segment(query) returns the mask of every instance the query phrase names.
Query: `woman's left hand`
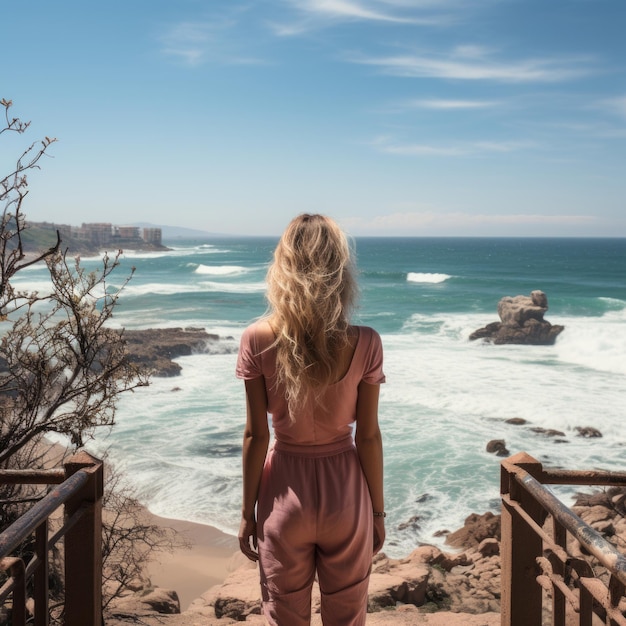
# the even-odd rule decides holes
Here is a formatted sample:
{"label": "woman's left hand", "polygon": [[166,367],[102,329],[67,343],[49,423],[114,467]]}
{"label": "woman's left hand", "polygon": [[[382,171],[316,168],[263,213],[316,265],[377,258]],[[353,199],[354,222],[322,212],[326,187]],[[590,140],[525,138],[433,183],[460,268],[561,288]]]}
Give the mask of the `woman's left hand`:
{"label": "woman's left hand", "polygon": [[374,516],[374,521],[373,528],[374,532],[373,551],[374,556],[381,550],[385,540],[386,535],[385,526],[385,518],[382,516]]}
{"label": "woman's left hand", "polygon": [[257,527],[255,519],[247,519],[243,517],[242,518],[238,535],[241,550],[246,557],[252,561],[258,561],[259,558],[257,550]]}

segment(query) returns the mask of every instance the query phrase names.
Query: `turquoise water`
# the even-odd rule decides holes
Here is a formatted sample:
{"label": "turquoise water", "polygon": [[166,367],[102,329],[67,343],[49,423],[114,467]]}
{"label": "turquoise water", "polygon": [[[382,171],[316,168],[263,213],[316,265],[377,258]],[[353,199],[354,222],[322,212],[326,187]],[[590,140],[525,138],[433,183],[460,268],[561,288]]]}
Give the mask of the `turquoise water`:
{"label": "turquoise water", "polygon": [[[389,539],[385,549],[391,556],[403,556],[419,542],[436,542],[435,531],[459,527],[468,514],[499,508],[499,459],[484,450],[489,439],[504,439],[511,454],[523,449],[547,464],[573,468],[624,469],[626,430],[623,409],[626,372],[626,239],[356,239],[361,295],[356,321],[374,326],[383,336],[387,382],[382,388],[380,418],[385,448],[385,477]],[[234,376],[237,340],[245,325],[264,312],[264,276],[276,239],[245,239],[171,242],[172,252],[154,254],[126,252],[119,273],[119,283],[133,265],[137,273],[123,292],[114,322],[130,328],[200,326],[225,338],[211,353],[180,358],[184,373],[176,379],[153,379],[153,385],[121,399],[116,426],[109,435],[100,434],[92,446],[97,453],[108,447],[114,461],[125,468],[141,499],[157,514],[210,524],[234,534],[238,527],[240,504],[240,456],[244,411],[242,385]],[[545,319],[566,327],[554,346],[494,346],[467,340],[472,331],[498,319],[496,307],[501,296],[527,295],[537,288],[548,294],[549,309]],[[562,430],[565,444],[504,422],[510,417],[523,417],[532,426]],[[590,440],[576,437],[576,426],[598,427],[604,437]],[[42,287],[43,276],[33,269],[28,274],[29,285]],[[418,521],[399,531],[399,526],[416,516]],[[98,259],[84,259],[85,266],[97,267]]]}

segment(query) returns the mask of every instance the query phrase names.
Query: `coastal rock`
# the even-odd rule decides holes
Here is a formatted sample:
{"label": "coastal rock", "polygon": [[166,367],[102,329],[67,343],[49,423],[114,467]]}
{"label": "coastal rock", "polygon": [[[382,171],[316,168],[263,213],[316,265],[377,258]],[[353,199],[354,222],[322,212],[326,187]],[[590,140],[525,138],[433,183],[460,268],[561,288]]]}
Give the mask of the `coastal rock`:
{"label": "coastal rock", "polygon": [[513,425],[525,425],[527,422],[527,420],[523,418],[515,417],[514,418],[510,418],[506,420],[505,419],[505,423]]}
{"label": "coastal rock", "polygon": [[553,325],[544,319],[544,315],[548,308],[547,297],[543,291],[535,290],[528,296],[503,297],[496,306],[501,321],[491,323],[484,327],[473,332],[470,336],[470,340],[483,339],[498,344],[548,345],[552,345],[564,327],[559,325]]}
{"label": "coastal rock", "polygon": [[505,457],[511,455],[506,447],[505,440],[499,439],[497,440],[491,440],[487,443],[486,448],[487,453],[493,453],[499,456]]}
{"label": "coastal rock", "polygon": [[[490,611],[497,611],[499,590],[493,591],[499,582],[499,564],[492,562],[500,551],[486,542],[482,550],[474,550],[470,553],[448,554],[431,545],[420,546],[404,559],[390,559],[383,552],[374,557],[368,593],[368,610],[370,614],[387,613],[401,606],[414,607],[423,607],[429,611],[449,610],[474,614]],[[214,615],[219,619],[229,618],[238,621],[248,621],[248,617],[260,614],[261,603],[258,568],[252,564],[246,564],[229,574],[223,584],[210,590],[192,604],[187,612],[200,615]],[[312,610],[315,615],[320,612],[319,586],[315,582],[312,596]],[[466,590],[471,589],[471,594],[459,593],[454,588],[460,586]],[[489,560],[489,565],[484,567],[479,564],[484,560]],[[480,582],[483,578],[488,581],[484,585]]]}
{"label": "coastal rock", "polygon": [[416,530],[420,528],[419,520],[421,519],[419,515],[415,515],[405,522],[399,524],[396,529],[400,530],[411,529]]}
{"label": "coastal rock", "polygon": [[117,614],[143,615],[148,614],[178,614],[181,612],[180,607],[180,602],[176,591],[156,587],[158,588],[149,588],[127,595],[114,599],[111,603],[111,610]]}
{"label": "coastal rock", "polygon": [[586,438],[601,438],[602,434],[599,430],[593,427],[588,426],[586,427],[577,427],[574,429],[578,432],[578,436]]}
{"label": "coastal rock", "polygon": [[565,433],[561,431],[554,429],[546,429],[542,427],[533,427],[529,429],[534,433],[543,435],[547,437],[564,437]]}
{"label": "coastal rock", "polygon": [[261,598],[258,567],[251,562],[244,564],[229,574],[221,586],[212,588],[190,606],[189,611],[198,612],[204,607],[209,606],[213,607],[216,618],[228,617],[240,621],[245,620],[247,615],[256,614],[261,615]]}
{"label": "coastal rock", "polygon": [[484,539],[493,538],[500,540],[500,524],[501,520],[500,515],[495,515],[489,511],[481,515],[474,513],[467,517],[462,528],[450,534],[446,537],[446,543],[456,548],[466,549],[477,547]]}
{"label": "coastal rock", "polygon": [[222,339],[217,335],[207,333],[204,328],[174,328],[151,329],[141,330],[124,330],[123,335],[126,341],[126,345],[129,361],[147,369],[155,376],[167,377],[178,376],[183,368],[172,360],[179,357],[207,353],[231,353],[237,351],[237,343],[231,338]]}
{"label": "coastal rock", "polygon": [[425,602],[429,576],[429,569],[423,566],[409,570],[408,567],[403,571],[379,573],[375,571],[371,573],[368,595],[368,612],[375,612],[390,607],[394,607],[398,602],[420,606]]}
{"label": "coastal rock", "polygon": [[[577,499],[571,509],[576,514],[587,524],[599,533],[619,551],[623,552],[626,541],[626,487],[609,487],[607,489],[589,494],[578,494]],[[606,569],[592,556],[579,550],[577,556],[589,561],[596,575],[602,578],[607,579]],[[571,537],[567,546],[576,552],[577,545]]]}
{"label": "coastal rock", "polygon": [[500,553],[500,544],[498,540],[494,538],[486,538],[478,545],[477,550],[483,557],[498,556]]}
{"label": "coastal rock", "polygon": [[500,300],[497,307],[498,314],[503,324],[509,326],[522,326],[529,320],[533,319],[541,322],[546,311],[548,310],[547,297],[544,292],[535,290],[528,296],[519,295],[514,297],[505,297]]}
{"label": "coastal rock", "polygon": [[369,592],[368,610],[373,613],[393,606],[412,605],[430,611],[450,611],[476,614],[499,610],[499,588],[500,574],[498,550],[484,547],[485,555],[476,550],[459,554],[447,554],[436,547],[427,545],[417,548],[405,559],[389,559],[383,553],[376,557],[373,566]]}

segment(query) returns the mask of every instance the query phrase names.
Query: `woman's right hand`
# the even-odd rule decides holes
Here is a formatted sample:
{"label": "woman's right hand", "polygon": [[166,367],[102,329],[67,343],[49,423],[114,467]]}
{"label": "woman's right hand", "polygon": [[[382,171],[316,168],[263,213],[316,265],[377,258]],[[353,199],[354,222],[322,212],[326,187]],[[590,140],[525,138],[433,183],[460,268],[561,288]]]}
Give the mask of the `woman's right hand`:
{"label": "woman's right hand", "polygon": [[385,526],[385,518],[382,516],[374,516],[374,521],[373,528],[374,532],[373,551],[374,555],[378,553],[382,548],[385,540],[386,535]]}
{"label": "woman's right hand", "polygon": [[257,550],[257,526],[255,518],[249,519],[242,517],[238,536],[241,550],[246,557],[252,561],[256,562],[259,558]]}

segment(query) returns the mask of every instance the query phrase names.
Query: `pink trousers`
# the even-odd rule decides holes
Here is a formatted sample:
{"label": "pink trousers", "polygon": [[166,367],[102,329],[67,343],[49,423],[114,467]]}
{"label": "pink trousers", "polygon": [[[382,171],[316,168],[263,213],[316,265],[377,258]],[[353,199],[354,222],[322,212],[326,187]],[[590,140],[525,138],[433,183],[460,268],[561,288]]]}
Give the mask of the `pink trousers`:
{"label": "pink trousers", "polygon": [[370,495],[352,439],[348,438],[339,442],[320,446],[300,446],[277,442],[268,455],[263,472],[258,502],[258,545],[264,615],[271,626],[309,626],[311,617],[311,591],[316,572],[321,594],[321,615],[324,626],[363,626],[366,620],[367,594],[373,549],[373,521]]}

